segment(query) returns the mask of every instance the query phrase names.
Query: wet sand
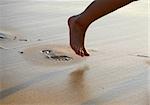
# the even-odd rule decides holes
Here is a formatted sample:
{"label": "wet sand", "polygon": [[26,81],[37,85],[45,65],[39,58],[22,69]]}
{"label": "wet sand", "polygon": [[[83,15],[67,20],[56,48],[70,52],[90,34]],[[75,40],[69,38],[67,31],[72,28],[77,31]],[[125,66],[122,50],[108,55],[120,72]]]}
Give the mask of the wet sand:
{"label": "wet sand", "polygon": [[[77,14],[84,10],[86,6],[91,2],[87,1],[81,1],[83,2],[72,1],[62,2],[52,1],[20,0],[2,0],[0,3],[0,9],[1,13],[0,20],[1,23],[0,28],[0,32],[6,35],[7,39],[0,39],[0,57],[1,61],[0,64],[0,78],[1,82],[0,87],[0,105],[149,105],[149,74],[150,58],[148,57],[148,34],[147,1],[143,0],[133,3],[119,10],[100,19],[91,25],[87,31],[86,46],[91,55],[90,57],[82,58],[76,55],[75,54],[68,45],[69,41],[67,22],[67,18],[72,15]],[[51,61],[44,56],[40,51],[44,49],[50,49],[57,50],[60,54],[64,54],[73,58],[72,61],[65,62]]]}
{"label": "wet sand", "polygon": [[[53,67],[54,66],[58,67],[59,66],[71,65],[79,63],[87,58],[85,56],[84,58],[77,55],[73,52],[69,46],[65,45],[53,45],[47,44],[49,45],[36,45],[36,47],[30,47],[30,46],[23,50],[23,55],[26,60],[30,61],[34,64],[37,65]],[[62,61],[57,59],[55,60],[56,59],[51,59],[45,56],[41,51],[43,51],[44,50],[50,50],[54,51],[54,54],[58,55],[62,55],[62,56],[64,55],[72,58],[71,59],[70,61]]]}

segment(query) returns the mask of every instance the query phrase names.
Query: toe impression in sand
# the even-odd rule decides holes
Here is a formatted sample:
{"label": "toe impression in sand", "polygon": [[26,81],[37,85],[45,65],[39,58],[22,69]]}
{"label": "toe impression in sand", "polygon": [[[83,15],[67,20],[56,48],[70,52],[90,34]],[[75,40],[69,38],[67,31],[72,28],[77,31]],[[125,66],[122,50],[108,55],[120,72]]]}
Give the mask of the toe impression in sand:
{"label": "toe impression in sand", "polygon": [[58,55],[52,50],[42,50],[41,53],[42,53],[48,58],[51,60],[60,61],[69,61],[73,59],[74,58],[64,55]]}

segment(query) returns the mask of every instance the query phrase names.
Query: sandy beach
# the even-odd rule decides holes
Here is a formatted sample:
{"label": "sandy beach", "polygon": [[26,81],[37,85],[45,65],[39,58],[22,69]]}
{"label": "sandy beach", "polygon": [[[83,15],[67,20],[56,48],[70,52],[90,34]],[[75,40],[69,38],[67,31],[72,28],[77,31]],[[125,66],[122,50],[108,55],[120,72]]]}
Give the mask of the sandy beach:
{"label": "sandy beach", "polygon": [[[57,0],[59,1],[37,0],[1,0],[0,5],[0,60],[0,105],[149,105],[149,79],[150,59],[148,55],[148,0],[141,0],[124,7],[100,19],[92,24],[86,34],[86,46],[88,51],[91,55],[88,57],[83,58],[76,55],[69,46],[69,39],[67,21],[68,17],[80,13],[88,6],[91,1],[65,1]],[[73,59],[69,61],[61,61],[51,60],[47,58],[40,51],[46,49],[56,50],[58,54],[68,56]]]}

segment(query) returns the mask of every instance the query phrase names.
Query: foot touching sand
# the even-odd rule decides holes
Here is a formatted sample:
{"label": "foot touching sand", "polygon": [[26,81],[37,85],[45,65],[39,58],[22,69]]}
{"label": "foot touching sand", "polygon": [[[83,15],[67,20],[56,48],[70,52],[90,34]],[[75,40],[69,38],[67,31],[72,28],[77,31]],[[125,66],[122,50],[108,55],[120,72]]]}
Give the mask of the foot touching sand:
{"label": "foot touching sand", "polygon": [[84,46],[84,38],[86,29],[83,28],[80,24],[76,22],[77,16],[73,16],[68,19],[68,24],[70,32],[69,31],[70,37],[70,44],[71,48],[75,51],[75,53],[83,57],[84,56],[89,56],[89,55],[86,50]]}

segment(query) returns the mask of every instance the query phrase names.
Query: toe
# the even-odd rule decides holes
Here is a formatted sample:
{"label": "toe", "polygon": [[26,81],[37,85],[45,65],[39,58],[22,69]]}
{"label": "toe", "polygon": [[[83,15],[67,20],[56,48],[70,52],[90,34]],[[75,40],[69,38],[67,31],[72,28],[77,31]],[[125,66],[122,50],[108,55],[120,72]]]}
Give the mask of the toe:
{"label": "toe", "polygon": [[84,52],[81,48],[77,48],[75,51],[76,54],[82,57],[84,56]]}
{"label": "toe", "polygon": [[80,56],[84,57],[82,56],[84,56],[84,52],[83,49],[78,50],[80,51]]}
{"label": "toe", "polygon": [[83,49],[84,53],[85,56],[89,56],[89,52],[88,54],[85,48]]}

